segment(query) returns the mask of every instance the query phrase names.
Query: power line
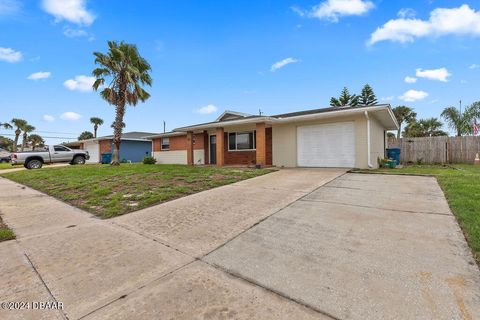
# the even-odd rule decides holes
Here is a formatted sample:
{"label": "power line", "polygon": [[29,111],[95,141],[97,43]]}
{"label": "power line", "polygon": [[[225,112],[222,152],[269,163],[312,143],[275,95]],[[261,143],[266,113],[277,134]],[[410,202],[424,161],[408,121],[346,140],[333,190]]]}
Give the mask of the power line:
{"label": "power line", "polygon": [[[46,136],[42,136],[42,138],[59,139],[75,139],[76,141],[77,137],[60,137]],[[15,137],[15,134],[11,134],[1,133],[0,135],[6,136],[10,136]]]}

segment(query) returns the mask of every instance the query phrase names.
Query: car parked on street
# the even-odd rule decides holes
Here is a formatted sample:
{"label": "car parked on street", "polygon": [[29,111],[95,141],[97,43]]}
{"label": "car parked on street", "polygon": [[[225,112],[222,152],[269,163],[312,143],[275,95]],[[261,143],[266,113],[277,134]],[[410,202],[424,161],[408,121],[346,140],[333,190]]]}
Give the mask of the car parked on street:
{"label": "car parked on street", "polygon": [[45,146],[44,150],[11,153],[11,161],[12,165],[23,164],[26,169],[38,169],[42,168],[43,164],[64,163],[69,163],[73,165],[78,165],[85,164],[90,157],[87,151],[81,150],[73,150],[67,147],[60,145],[55,145],[51,146]]}

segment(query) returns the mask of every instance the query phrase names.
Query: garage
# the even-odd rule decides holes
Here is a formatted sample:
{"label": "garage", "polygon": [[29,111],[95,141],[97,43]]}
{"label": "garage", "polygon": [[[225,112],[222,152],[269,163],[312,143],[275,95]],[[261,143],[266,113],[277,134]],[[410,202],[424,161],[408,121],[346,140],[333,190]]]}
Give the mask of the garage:
{"label": "garage", "polygon": [[89,152],[90,158],[87,162],[88,163],[99,163],[99,145],[98,141],[89,141],[84,144],[84,149]]}
{"label": "garage", "polygon": [[297,165],[303,167],[355,167],[355,126],[353,121],[351,122],[341,122],[325,124],[302,126],[297,127]]}

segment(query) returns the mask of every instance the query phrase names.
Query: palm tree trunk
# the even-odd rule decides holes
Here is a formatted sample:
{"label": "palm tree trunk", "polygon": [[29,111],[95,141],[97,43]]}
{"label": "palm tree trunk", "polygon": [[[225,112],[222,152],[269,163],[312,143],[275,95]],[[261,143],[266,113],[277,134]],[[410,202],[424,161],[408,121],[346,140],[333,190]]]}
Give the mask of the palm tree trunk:
{"label": "palm tree trunk", "polygon": [[17,147],[20,134],[21,133],[20,130],[17,129],[15,132],[15,137],[14,142],[12,147],[13,151],[13,152],[17,152]]}
{"label": "palm tree trunk", "polygon": [[125,112],[125,103],[120,103],[116,108],[116,114],[114,126],[114,136],[113,140],[114,148],[113,152],[112,157],[111,165],[118,165],[120,164],[119,157],[119,153],[122,133],[123,127],[123,120]]}
{"label": "palm tree trunk", "polygon": [[27,138],[27,133],[24,133],[23,135],[22,144],[21,151],[23,152],[26,146]]}
{"label": "palm tree trunk", "polygon": [[97,132],[98,126],[96,125],[94,125],[94,138],[97,138]]}

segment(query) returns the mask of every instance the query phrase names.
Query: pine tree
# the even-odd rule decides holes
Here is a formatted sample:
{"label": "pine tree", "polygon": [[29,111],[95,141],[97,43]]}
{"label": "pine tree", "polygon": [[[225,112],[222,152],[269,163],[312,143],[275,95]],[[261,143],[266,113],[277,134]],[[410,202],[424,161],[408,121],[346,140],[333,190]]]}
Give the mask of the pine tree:
{"label": "pine tree", "polygon": [[332,97],[330,101],[330,105],[333,107],[340,107],[349,106],[353,107],[358,105],[358,96],[350,94],[348,88],[344,87],[342,90],[340,95],[338,99],[334,97]]}
{"label": "pine tree", "polygon": [[366,84],[363,88],[359,97],[359,106],[368,106],[375,105],[377,102],[376,96],[372,88],[369,84]]}

